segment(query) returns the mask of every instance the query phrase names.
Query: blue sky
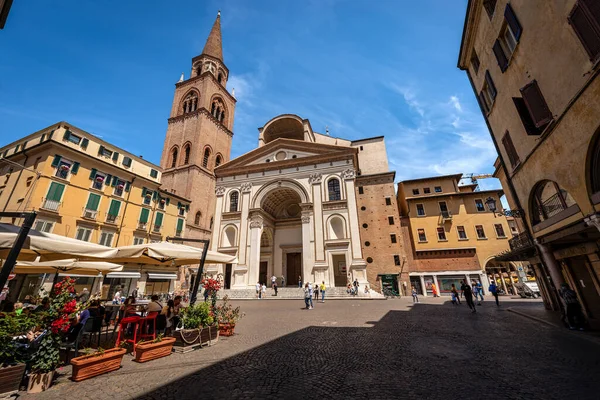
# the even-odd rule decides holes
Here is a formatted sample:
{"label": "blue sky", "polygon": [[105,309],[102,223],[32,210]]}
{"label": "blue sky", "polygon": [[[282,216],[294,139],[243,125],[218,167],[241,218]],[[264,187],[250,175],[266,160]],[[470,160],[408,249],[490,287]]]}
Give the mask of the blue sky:
{"label": "blue sky", "polygon": [[[224,60],[231,73],[227,89],[234,87],[238,102],[236,106],[232,158],[257,147],[258,127],[280,113],[293,113],[309,119],[314,130],[324,132],[327,125],[332,136],[354,139],[385,135],[391,170],[395,168],[397,180],[459,172],[492,173],[496,154],[465,73],[456,67],[467,0],[382,0],[375,2],[359,0],[253,1],[120,1],[31,0],[14,2],[5,29],[0,32],[0,142],[5,144],[63,119],[153,162],[159,163],[176,81],[182,72],[189,78],[192,57],[200,54],[217,12],[221,8]],[[496,179],[480,180],[482,188],[500,187]]]}

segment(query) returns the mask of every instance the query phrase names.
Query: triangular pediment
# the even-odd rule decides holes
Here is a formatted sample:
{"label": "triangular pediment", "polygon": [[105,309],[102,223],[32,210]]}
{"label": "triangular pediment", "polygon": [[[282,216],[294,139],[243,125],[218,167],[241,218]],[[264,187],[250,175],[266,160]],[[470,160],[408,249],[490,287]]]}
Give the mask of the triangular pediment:
{"label": "triangular pediment", "polygon": [[350,147],[321,144],[290,139],[277,139],[261,147],[260,147],[230,161],[215,169],[216,176],[226,176],[257,171],[284,168],[294,165],[302,165],[321,162],[330,160],[356,157],[357,149]]}

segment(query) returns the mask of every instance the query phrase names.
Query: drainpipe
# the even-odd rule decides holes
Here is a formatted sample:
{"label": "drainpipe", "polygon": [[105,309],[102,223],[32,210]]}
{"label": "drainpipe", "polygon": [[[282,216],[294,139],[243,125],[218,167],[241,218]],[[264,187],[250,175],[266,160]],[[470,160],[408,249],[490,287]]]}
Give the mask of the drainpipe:
{"label": "drainpipe", "polygon": [[133,189],[133,185],[135,181],[136,177],[134,176],[131,181],[130,185],[130,189],[126,200],[126,204],[123,212],[123,216],[119,228],[115,245],[115,247],[118,247],[120,236],[125,219],[125,217],[130,198]]}

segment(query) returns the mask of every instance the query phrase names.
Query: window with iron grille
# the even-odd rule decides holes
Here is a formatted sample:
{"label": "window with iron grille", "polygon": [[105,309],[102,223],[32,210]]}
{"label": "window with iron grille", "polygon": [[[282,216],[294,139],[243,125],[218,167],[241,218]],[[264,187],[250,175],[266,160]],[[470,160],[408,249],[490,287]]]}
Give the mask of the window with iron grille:
{"label": "window with iron grille", "polygon": [[328,181],[328,193],[329,201],[336,201],[341,200],[341,197],[340,182],[338,179],[334,178]]}
{"label": "window with iron grille", "polygon": [[230,212],[234,212],[238,211],[239,192],[235,191],[230,194],[230,205],[229,210]]}

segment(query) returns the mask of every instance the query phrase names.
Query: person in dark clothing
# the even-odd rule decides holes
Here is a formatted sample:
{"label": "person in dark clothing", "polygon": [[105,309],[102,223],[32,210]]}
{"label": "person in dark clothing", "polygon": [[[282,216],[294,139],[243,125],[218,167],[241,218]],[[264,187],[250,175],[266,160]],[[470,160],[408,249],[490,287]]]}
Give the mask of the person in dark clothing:
{"label": "person in dark clothing", "polygon": [[474,314],[476,311],[475,305],[473,301],[473,294],[471,286],[468,284],[466,280],[462,281],[461,289],[463,296],[464,297],[467,304]]}
{"label": "person in dark clothing", "polygon": [[490,293],[494,296],[495,300],[497,306],[499,306],[498,293],[498,287],[497,287],[495,282],[493,281],[491,281],[491,282],[488,289]]}
{"label": "person in dark clothing", "polygon": [[278,292],[278,288],[276,280],[274,283],[273,281],[273,287],[275,294],[274,292],[274,296],[277,296]]}
{"label": "person in dark clothing", "polygon": [[34,310],[34,313],[41,312],[48,312],[50,308],[50,301],[49,297],[44,297],[42,300],[41,304],[37,306]]}
{"label": "person in dark clothing", "polygon": [[578,300],[576,292],[571,289],[567,283],[562,283],[559,292],[561,297],[565,303],[566,307],[566,314],[569,326],[569,329],[573,330],[578,329],[582,331],[584,330],[584,317],[581,308],[581,306]]}

